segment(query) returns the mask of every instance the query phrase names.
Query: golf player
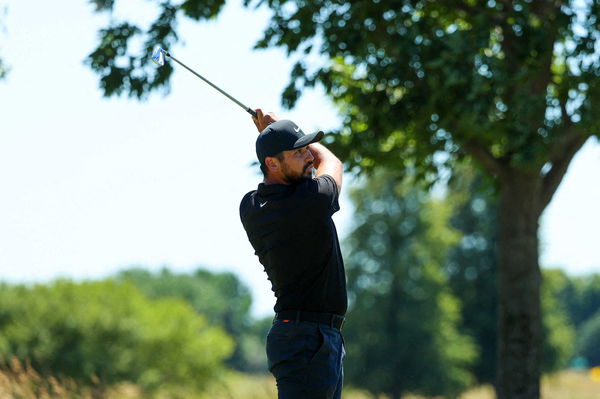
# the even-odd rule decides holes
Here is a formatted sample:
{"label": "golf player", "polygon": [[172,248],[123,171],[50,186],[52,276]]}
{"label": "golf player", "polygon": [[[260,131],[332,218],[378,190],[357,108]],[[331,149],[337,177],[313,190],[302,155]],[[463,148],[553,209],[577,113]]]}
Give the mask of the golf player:
{"label": "golf player", "polygon": [[274,322],[267,336],[266,349],[269,369],[276,379],[279,399],[313,398],[340,399],[343,380],[343,360],[345,352],[341,331],[347,306],[347,298],[344,267],[335,226],[331,216],[339,210],[338,199],[342,183],[343,165],[334,154],[318,142],[323,138],[323,132],[306,134],[292,121],[279,119],[273,114],[257,109],[253,120],[260,133],[256,141],[256,152],[264,178],[257,188],[245,195],[240,204],[240,217],[250,242],[271,283],[276,298]]}

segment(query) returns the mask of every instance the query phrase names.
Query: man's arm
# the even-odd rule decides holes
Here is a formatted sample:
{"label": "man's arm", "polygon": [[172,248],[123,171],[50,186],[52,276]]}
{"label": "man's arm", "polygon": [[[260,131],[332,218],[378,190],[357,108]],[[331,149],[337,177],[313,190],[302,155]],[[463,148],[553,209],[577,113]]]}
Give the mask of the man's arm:
{"label": "man's arm", "polygon": [[311,143],[308,147],[314,158],[314,166],[316,169],[316,177],[326,174],[332,176],[336,183],[340,192],[342,187],[343,163],[329,150],[326,147],[319,143]]}
{"label": "man's arm", "polygon": [[[339,191],[342,187],[343,164],[334,154],[321,144],[317,143],[311,143],[308,147],[314,158],[314,165],[317,177],[326,174],[332,176],[336,183]],[[259,108],[255,109],[258,117],[251,117],[258,131],[261,132],[270,124],[280,119],[272,112],[265,113]]]}

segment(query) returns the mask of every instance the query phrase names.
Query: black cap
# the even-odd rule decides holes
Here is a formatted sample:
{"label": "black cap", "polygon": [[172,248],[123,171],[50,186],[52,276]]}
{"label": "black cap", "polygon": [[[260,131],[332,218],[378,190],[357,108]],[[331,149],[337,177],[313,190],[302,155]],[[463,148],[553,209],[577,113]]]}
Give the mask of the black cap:
{"label": "black cap", "polygon": [[266,157],[274,156],[282,151],[297,149],[319,141],[323,138],[324,133],[320,131],[306,135],[296,124],[289,120],[279,120],[266,127],[259,135],[256,141],[256,151],[259,162],[263,164]]}

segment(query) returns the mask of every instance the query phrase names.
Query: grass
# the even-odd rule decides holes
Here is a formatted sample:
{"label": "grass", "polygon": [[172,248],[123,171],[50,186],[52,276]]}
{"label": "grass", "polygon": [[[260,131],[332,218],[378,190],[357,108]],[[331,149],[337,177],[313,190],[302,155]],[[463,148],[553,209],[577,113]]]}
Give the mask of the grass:
{"label": "grass", "polygon": [[600,398],[600,381],[593,380],[588,372],[568,370],[549,376],[544,377],[542,381],[542,399],[596,399]]}
{"label": "grass", "polygon": [[[541,399],[600,399],[600,381],[594,381],[586,371],[577,371],[567,370],[542,378]],[[207,396],[215,399],[276,399],[275,380],[270,376],[251,376],[237,374],[228,379],[229,396],[213,392],[218,396]],[[460,399],[495,399],[495,393],[491,386],[486,385],[473,388],[461,395]],[[343,399],[375,399],[372,395],[358,389],[345,389]],[[418,396],[408,395],[403,399],[425,399]],[[385,395],[376,399],[388,399]]]}
{"label": "grass", "polygon": [[[135,384],[125,383],[109,387],[80,387],[73,380],[52,378],[43,379],[30,365],[14,360],[0,371],[0,399],[148,399]],[[171,392],[158,392],[153,399],[173,399],[177,398],[194,399],[273,399],[277,398],[275,382],[271,375],[249,375],[232,372],[204,392],[191,395],[186,390],[181,393]],[[600,378],[592,378],[588,372],[567,370],[542,378],[542,399],[598,399],[600,395]],[[493,389],[489,386],[480,386],[472,389],[462,395],[460,399],[495,399]],[[384,396],[376,398],[363,391],[352,389],[345,389],[343,399],[389,399]],[[403,399],[424,399],[416,396],[408,395]]]}

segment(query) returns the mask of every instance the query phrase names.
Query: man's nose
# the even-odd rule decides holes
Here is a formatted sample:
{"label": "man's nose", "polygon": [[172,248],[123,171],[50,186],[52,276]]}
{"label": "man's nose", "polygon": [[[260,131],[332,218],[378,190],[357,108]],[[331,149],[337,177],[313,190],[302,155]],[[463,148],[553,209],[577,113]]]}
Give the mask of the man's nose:
{"label": "man's nose", "polygon": [[305,161],[310,162],[314,160],[314,156],[312,155],[311,151],[307,149],[307,155]]}

